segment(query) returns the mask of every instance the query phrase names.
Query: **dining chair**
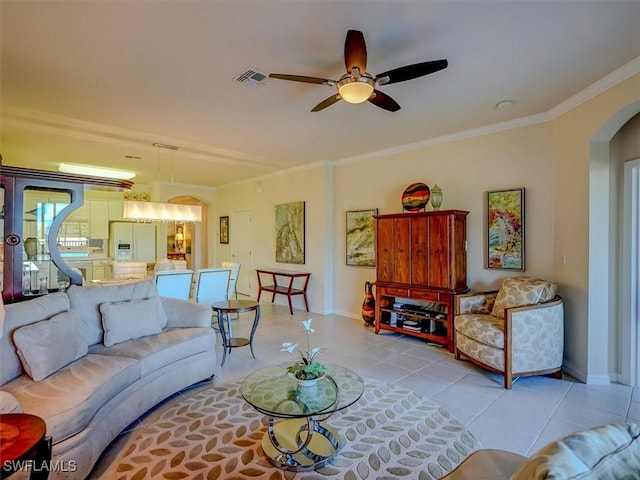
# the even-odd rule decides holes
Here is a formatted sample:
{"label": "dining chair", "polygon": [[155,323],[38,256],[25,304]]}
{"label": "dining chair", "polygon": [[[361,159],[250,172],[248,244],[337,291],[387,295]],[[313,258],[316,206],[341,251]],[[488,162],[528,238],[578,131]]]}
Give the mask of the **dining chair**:
{"label": "dining chair", "polygon": [[233,297],[237,300],[237,295],[236,286],[239,273],[241,267],[241,263],[229,262],[226,261],[222,263],[220,267],[230,269],[230,277],[229,281],[227,298],[230,299]]}
{"label": "dining chair", "polygon": [[160,296],[176,298],[185,300],[189,299],[193,274],[193,270],[167,270],[163,271],[157,271],[154,275],[157,288]]}
{"label": "dining chair", "polygon": [[219,301],[227,300],[228,296],[228,287],[231,270],[226,268],[209,268],[196,270],[196,283],[195,302],[205,304],[210,306]]}

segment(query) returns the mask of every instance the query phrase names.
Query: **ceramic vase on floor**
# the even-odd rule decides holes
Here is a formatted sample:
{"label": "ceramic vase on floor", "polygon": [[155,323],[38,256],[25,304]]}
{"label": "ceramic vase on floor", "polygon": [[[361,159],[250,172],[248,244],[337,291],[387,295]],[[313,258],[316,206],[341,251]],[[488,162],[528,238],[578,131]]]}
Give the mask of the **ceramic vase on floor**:
{"label": "ceramic vase on floor", "polygon": [[366,326],[371,326],[374,324],[375,314],[375,298],[372,292],[372,288],[373,284],[368,281],[365,284],[365,295],[362,306],[362,317],[364,321]]}

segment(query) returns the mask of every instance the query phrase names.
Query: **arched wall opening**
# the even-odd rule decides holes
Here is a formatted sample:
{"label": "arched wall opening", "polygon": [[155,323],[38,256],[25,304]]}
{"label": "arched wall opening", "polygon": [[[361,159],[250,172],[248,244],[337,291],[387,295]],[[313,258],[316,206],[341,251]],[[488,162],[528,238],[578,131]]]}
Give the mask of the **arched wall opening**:
{"label": "arched wall opening", "polygon": [[625,226],[629,221],[624,214],[624,169],[623,140],[619,133],[631,119],[640,112],[640,101],[629,104],[614,115],[597,131],[590,142],[589,157],[589,251],[588,352],[590,364],[606,365],[610,380],[632,385],[637,385],[635,366],[638,362],[638,319],[625,318],[623,304],[623,287],[629,280],[625,275],[623,265],[623,246],[625,239]]}
{"label": "arched wall opening", "polygon": [[202,221],[194,223],[187,223],[183,225],[183,232],[186,244],[185,252],[187,256],[187,265],[189,269],[195,270],[208,267],[209,261],[209,256],[208,247],[209,241],[208,224],[209,204],[201,199],[192,196],[180,195],[168,199],[167,202],[171,203],[189,205],[199,205],[202,209]]}

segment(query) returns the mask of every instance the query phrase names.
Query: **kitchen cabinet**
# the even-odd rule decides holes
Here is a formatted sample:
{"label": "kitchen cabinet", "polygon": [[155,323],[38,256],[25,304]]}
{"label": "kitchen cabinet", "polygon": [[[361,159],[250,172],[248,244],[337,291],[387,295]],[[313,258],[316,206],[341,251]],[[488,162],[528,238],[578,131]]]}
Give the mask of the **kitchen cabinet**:
{"label": "kitchen cabinet", "polygon": [[120,200],[108,201],[108,217],[109,221],[121,221],[123,218],[123,201]]}
{"label": "kitchen cabinet", "polygon": [[93,263],[93,267],[92,276],[91,280],[105,280],[106,276],[105,275],[105,265],[103,261],[94,261]]}
{"label": "kitchen cabinet", "polygon": [[109,202],[105,200],[90,200],[90,223],[89,230],[91,238],[108,238],[109,234]]}
{"label": "kitchen cabinet", "polygon": [[467,292],[466,264],[466,211],[453,210],[394,214],[376,216],[376,302],[375,331],[388,330],[419,337],[445,346],[453,352],[453,330],[452,325],[455,294]]}

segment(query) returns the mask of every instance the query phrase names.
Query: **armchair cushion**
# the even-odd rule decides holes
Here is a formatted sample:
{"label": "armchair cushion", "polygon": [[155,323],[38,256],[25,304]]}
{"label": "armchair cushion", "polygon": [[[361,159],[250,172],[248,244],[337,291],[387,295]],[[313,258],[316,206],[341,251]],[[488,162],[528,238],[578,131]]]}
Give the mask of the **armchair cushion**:
{"label": "armchair cushion", "polygon": [[556,285],[550,282],[530,277],[523,276],[508,278],[503,281],[493,306],[492,315],[500,318],[504,318],[504,309],[529,305],[533,305],[546,302],[554,298],[557,289]]}
{"label": "armchair cushion", "polygon": [[566,480],[611,479],[636,478],[632,472],[637,472],[640,464],[640,426],[632,423],[624,424],[610,424],[578,432],[567,436],[544,447],[526,462],[510,480],[537,480],[557,478]]}
{"label": "armchair cushion", "polygon": [[494,316],[485,314],[466,314],[455,317],[455,325],[456,331],[481,343],[487,345],[500,349],[504,349],[504,320]]}

